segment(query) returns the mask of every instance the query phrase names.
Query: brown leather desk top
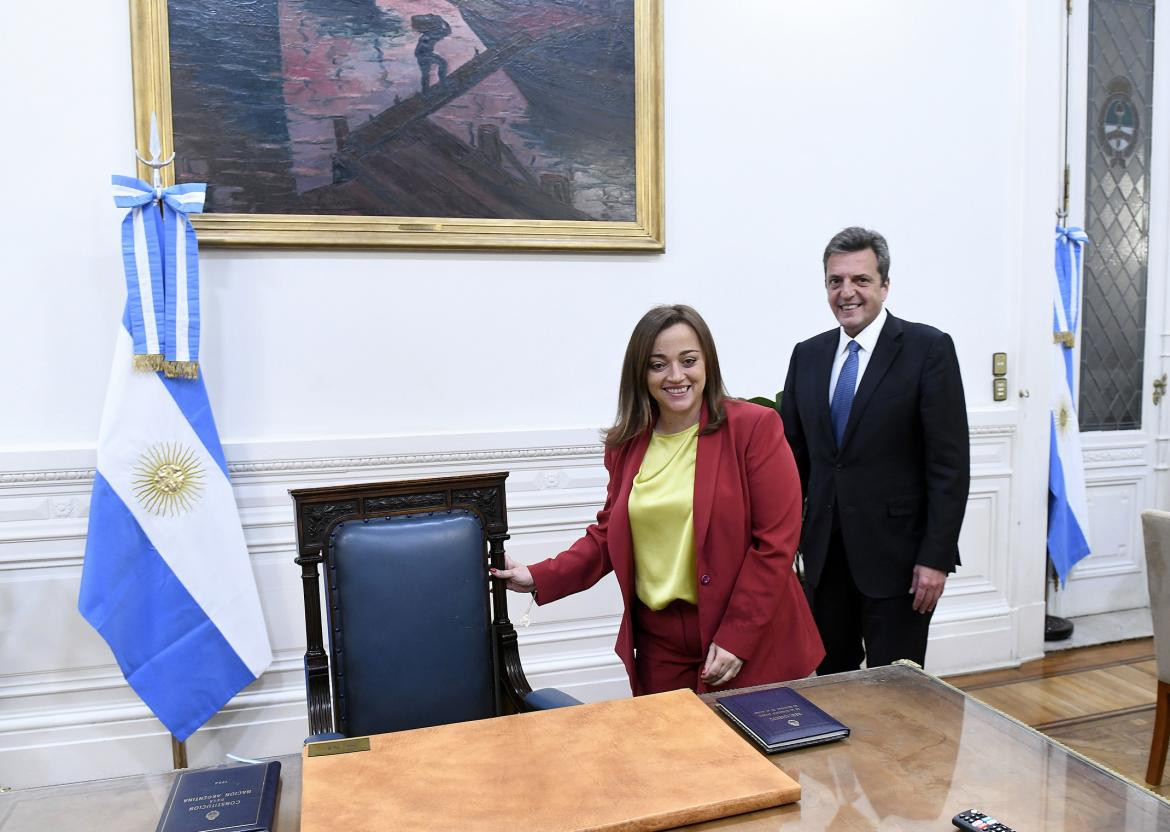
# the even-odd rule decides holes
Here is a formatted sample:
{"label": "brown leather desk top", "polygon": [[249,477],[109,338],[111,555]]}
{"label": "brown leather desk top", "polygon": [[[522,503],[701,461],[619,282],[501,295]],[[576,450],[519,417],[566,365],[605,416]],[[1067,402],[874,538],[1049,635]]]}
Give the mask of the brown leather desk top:
{"label": "brown leather desk top", "polygon": [[792,802],[800,797],[800,787],[731,729],[689,690],[374,736],[369,751],[303,758],[301,829],[305,832],[384,830],[476,830],[510,832],[537,830],[659,830]]}

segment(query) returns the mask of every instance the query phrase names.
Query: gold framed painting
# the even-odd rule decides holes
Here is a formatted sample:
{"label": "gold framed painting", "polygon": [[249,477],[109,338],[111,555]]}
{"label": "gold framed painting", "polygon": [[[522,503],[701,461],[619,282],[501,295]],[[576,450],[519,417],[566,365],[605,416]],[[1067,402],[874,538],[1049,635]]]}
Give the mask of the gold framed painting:
{"label": "gold framed painting", "polygon": [[130,0],[136,131],[139,150],[146,156],[152,113],[158,116],[163,157],[175,154],[174,164],[164,170],[165,182],[207,182],[206,213],[194,218],[202,245],[363,248],[660,251],[664,248],[662,61],[662,0],[252,0]]}

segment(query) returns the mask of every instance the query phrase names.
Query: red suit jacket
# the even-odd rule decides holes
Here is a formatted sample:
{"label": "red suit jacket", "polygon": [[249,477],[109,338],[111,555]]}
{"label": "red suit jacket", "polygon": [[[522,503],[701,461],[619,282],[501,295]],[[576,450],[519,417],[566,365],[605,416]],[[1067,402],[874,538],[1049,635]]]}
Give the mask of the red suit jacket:
{"label": "red suit jacket", "polygon": [[[730,685],[712,689],[698,682],[700,692],[789,680],[809,675],[824,657],[824,650],[802,590],[792,567],[800,531],[802,499],[797,470],[776,411],[739,400],[726,400],[726,420],[715,433],[701,434],[709,419],[705,405],[701,414],[695,473],[694,514],[699,626],[704,652],[713,641],[744,661],[742,669]],[[628,495],[649,443],[649,431],[619,447],[605,450],[605,465],[610,474],[605,505],[582,538],[565,552],[530,567],[541,605],[591,587],[609,572],[615,571],[625,605],[615,647],[637,695],[631,610],[635,602],[634,558],[628,511]]]}

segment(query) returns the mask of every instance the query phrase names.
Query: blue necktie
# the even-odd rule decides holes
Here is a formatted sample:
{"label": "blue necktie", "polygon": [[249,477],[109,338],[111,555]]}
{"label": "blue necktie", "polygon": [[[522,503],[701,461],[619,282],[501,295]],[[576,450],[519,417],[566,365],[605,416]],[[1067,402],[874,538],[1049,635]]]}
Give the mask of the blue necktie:
{"label": "blue necktie", "polygon": [[856,341],[851,340],[847,346],[849,353],[843,365],[834,390],[830,406],[831,419],[838,448],[840,448],[854,398],[859,360],[858,353],[860,346]]}

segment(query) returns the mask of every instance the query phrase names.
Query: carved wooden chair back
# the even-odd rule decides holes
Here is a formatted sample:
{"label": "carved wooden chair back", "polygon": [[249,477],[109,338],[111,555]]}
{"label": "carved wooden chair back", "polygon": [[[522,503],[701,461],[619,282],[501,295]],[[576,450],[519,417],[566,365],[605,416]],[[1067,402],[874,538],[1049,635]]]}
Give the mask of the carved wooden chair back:
{"label": "carved wooden chair back", "polygon": [[[307,646],[305,668],[311,739],[372,734],[505,714],[530,709],[524,699],[532,692],[520,665],[515,630],[508,618],[506,592],[502,582],[489,579],[488,566],[503,568],[507,535],[505,473],[293,490],[298,556],[303,584]],[[328,644],[323,640],[319,565],[324,567]]]}

